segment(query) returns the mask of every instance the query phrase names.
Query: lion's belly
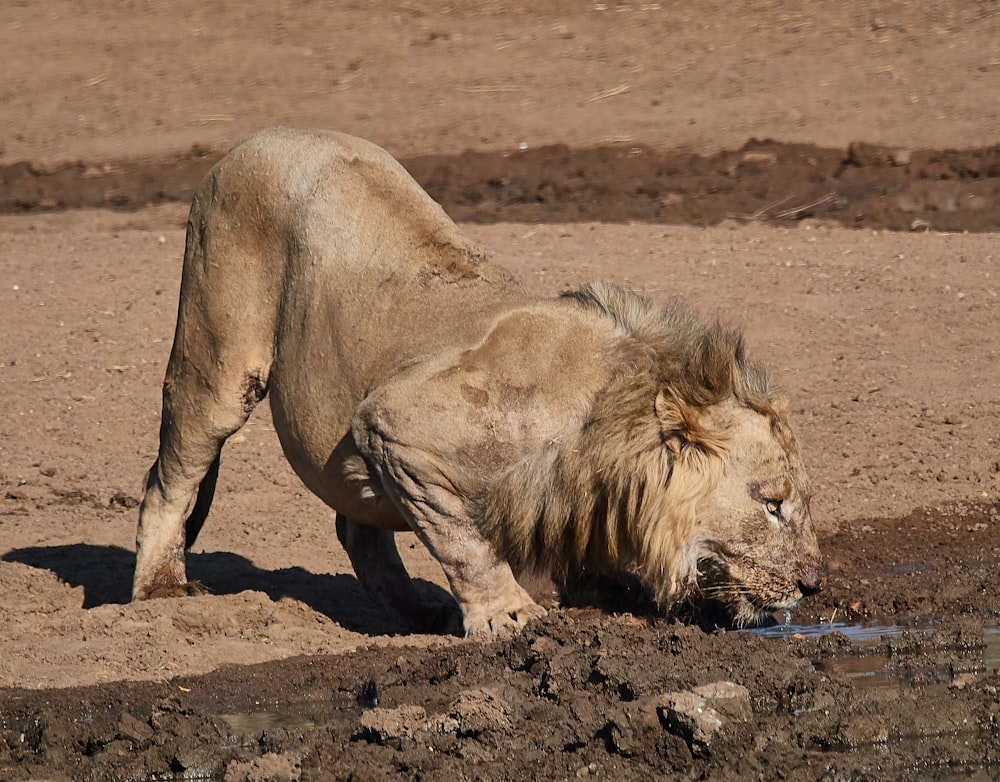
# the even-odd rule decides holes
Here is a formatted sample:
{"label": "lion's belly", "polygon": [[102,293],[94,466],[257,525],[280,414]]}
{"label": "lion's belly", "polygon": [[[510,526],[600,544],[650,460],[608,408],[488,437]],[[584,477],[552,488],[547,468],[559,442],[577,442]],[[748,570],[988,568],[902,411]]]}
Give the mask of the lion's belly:
{"label": "lion's belly", "polygon": [[344,388],[336,389],[326,382],[323,370],[307,373],[309,378],[278,363],[275,368],[270,395],[272,416],[278,437],[287,461],[308,489],[330,507],[357,522],[386,529],[402,531],[410,528],[393,504],[378,498],[381,494],[374,491],[350,432],[350,421],[355,405],[351,396]]}

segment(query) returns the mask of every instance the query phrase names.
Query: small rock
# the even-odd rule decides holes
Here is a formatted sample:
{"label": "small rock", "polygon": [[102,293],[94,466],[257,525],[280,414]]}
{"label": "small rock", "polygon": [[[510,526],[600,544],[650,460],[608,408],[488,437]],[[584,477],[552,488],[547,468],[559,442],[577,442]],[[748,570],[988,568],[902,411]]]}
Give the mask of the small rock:
{"label": "small rock", "polygon": [[699,687],[692,691],[683,691],[668,693],[661,697],[657,712],[663,727],[686,742],[693,753],[702,754],[709,746],[718,732],[729,722],[743,722],[751,716],[749,692],[745,687],[728,681],[718,681]]}
{"label": "small rock", "polygon": [[965,672],[955,675],[949,685],[950,688],[956,690],[962,690],[970,685],[975,683],[977,678],[974,673]]}
{"label": "small rock", "polygon": [[375,708],[365,712],[361,716],[361,732],[363,736],[380,744],[392,739],[412,737],[417,730],[425,727],[427,720],[426,710],[419,706],[409,706],[405,705],[393,709]]}
{"label": "small rock", "polygon": [[696,687],[692,692],[706,699],[710,705],[732,720],[744,721],[749,720],[752,715],[749,692],[746,687],[730,681],[719,681]]}
{"label": "small rock", "polygon": [[136,498],[124,492],[120,491],[112,494],[108,502],[108,508],[119,508],[129,510],[139,507],[140,501]]}
{"label": "small rock", "polygon": [[741,157],[741,161],[745,163],[759,163],[771,165],[777,163],[777,154],[771,151],[758,150],[745,152]]}
{"label": "small rock", "polygon": [[723,725],[721,716],[707,704],[705,699],[689,691],[668,694],[664,703],[659,710],[661,717],[666,720],[667,727],[690,743],[708,744],[713,736]]}
{"label": "small rock", "polygon": [[847,162],[852,165],[863,167],[888,166],[904,166],[910,163],[912,155],[911,151],[905,148],[890,147],[860,142],[852,142],[848,148]]}
{"label": "small rock", "polygon": [[434,720],[431,727],[434,731],[443,735],[455,734],[459,734],[460,725],[458,720],[451,716],[445,715],[439,715]]}
{"label": "small rock", "polygon": [[288,754],[266,753],[260,757],[247,761],[232,761],[226,766],[223,778],[224,782],[289,782],[301,779],[301,758],[296,754]]}
{"label": "small rock", "polygon": [[182,774],[185,779],[211,779],[215,777],[220,769],[212,750],[206,747],[197,746],[180,748],[170,761],[170,769],[177,774]]}
{"label": "small rock", "polygon": [[510,708],[494,689],[478,689],[463,691],[451,705],[450,716],[458,722],[458,733],[462,736],[476,735],[489,730],[507,730],[511,729]]}
{"label": "small rock", "polygon": [[123,738],[135,743],[140,743],[148,740],[152,738],[154,734],[153,728],[146,722],[140,720],[135,716],[128,712],[124,712],[119,720],[117,727],[118,735]]}

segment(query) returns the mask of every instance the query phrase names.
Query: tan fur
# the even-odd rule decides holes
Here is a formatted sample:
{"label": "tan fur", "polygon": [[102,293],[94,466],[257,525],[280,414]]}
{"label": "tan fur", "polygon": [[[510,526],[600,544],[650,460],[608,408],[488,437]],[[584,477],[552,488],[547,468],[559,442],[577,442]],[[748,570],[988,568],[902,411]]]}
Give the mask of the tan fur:
{"label": "tan fur", "polygon": [[[466,635],[489,636],[517,629],[542,611],[516,581],[511,569],[546,568],[563,584],[581,575],[631,569],[641,575],[664,606],[698,583],[731,604],[739,622],[793,602],[819,585],[823,568],[808,517],[808,487],[782,404],[774,396],[764,372],[746,358],[738,334],[701,324],[680,306],[660,307],[615,286],[594,284],[554,300],[531,299],[505,270],[489,262],[393,159],[369,143],[337,133],[272,129],[243,142],[215,167],[198,190],[190,213],[176,334],[164,384],[160,445],[140,511],[133,595],[138,599],[193,591],[185,575],[184,549],[192,544],[210,508],[222,447],[266,394],[284,453],[306,485],[337,512],[336,530],[362,583],[389,609],[418,628],[442,629],[449,612],[424,607],[396,552],[394,532],[413,530],[441,563],[461,611]],[[781,498],[789,518],[768,520],[762,502]]]}

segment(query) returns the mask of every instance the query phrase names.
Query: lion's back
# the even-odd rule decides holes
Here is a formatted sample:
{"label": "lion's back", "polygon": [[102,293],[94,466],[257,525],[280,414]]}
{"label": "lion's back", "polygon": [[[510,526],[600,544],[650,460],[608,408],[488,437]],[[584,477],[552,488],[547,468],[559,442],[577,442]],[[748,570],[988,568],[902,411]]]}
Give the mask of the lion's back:
{"label": "lion's back", "polygon": [[232,203],[243,207],[240,223],[247,231],[285,232],[285,248],[291,255],[308,254],[310,263],[332,264],[339,278],[355,269],[364,276],[362,284],[380,272],[393,279],[379,281],[384,292],[386,282],[478,282],[495,286],[511,286],[515,281],[507,271],[487,261],[485,254],[464,236],[444,211],[388,152],[368,141],[335,131],[277,127],[261,131],[238,145],[218,165],[206,187],[212,192],[224,192]]}
{"label": "lion's back", "polygon": [[[184,306],[196,312],[233,303],[240,313],[230,311],[215,320],[225,329],[238,320],[273,321],[258,341],[274,348],[271,398],[310,417],[310,427],[335,407],[338,420],[358,403],[362,390],[375,387],[400,367],[426,356],[472,344],[483,336],[500,313],[528,299],[512,274],[489,261],[392,157],[374,144],[338,132],[276,128],[257,133],[233,149],[211,172],[199,190],[192,208],[185,276],[198,284],[189,284]],[[325,389],[320,399],[312,389]]]}

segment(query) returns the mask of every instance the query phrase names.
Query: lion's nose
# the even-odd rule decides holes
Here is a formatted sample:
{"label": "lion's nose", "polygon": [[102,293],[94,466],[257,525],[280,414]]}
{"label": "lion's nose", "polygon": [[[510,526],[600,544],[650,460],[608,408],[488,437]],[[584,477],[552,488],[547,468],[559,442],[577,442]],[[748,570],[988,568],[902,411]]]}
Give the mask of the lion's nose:
{"label": "lion's nose", "polygon": [[804,597],[808,597],[822,591],[822,580],[811,581],[799,580],[798,587]]}
{"label": "lion's nose", "polygon": [[827,566],[824,560],[813,565],[809,566],[799,579],[798,583],[798,587],[804,597],[808,597],[821,591],[827,570]]}

